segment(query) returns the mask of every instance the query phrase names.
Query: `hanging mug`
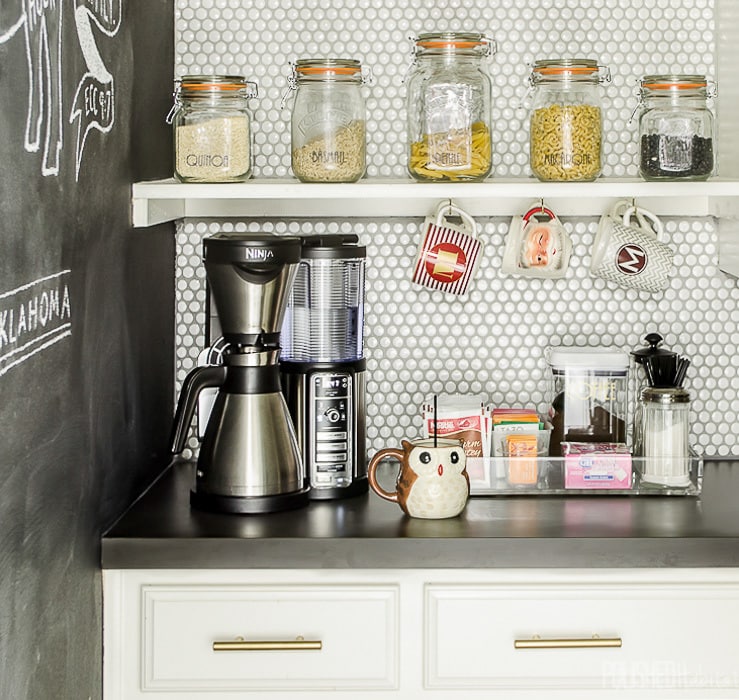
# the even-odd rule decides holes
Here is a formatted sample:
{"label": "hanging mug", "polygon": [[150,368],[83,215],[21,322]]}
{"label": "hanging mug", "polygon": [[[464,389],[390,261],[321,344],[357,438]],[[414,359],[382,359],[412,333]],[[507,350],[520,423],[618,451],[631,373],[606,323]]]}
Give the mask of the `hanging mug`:
{"label": "hanging mug", "polygon": [[592,274],[624,287],[651,292],[660,292],[669,285],[674,256],[673,250],[659,239],[663,232],[663,226],[658,217],[649,211],[623,200],[615,205],[609,214],[601,217],[593,247],[590,270]]}
{"label": "hanging mug", "polygon": [[[427,217],[423,227],[423,234],[414,265],[413,282],[431,289],[462,295],[466,293],[473,278],[482,253],[483,246],[477,235],[477,225],[471,216],[450,202],[446,202],[439,205],[434,215]],[[457,215],[463,223],[459,226],[452,224],[447,220],[447,215]]]}
{"label": "hanging mug", "polygon": [[547,278],[562,278],[566,275],[572,250],[572,243],[563,225],[553,211],[541,203],[532,207],[522,216],[513,217],[506,242],[502,263],[502,272],[530,277]]}

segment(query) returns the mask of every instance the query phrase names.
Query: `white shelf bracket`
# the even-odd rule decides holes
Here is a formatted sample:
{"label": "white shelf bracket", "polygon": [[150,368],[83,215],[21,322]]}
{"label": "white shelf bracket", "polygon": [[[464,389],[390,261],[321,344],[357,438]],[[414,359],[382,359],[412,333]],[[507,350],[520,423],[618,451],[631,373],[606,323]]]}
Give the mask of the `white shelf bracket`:
{"label": "white shelf bracket", "polygon": [[132,222],[134,227],[148,227],[167,222],[175,221],[185,216],[185,199],[160,199],[138,198],[134,197],[132,200]]}

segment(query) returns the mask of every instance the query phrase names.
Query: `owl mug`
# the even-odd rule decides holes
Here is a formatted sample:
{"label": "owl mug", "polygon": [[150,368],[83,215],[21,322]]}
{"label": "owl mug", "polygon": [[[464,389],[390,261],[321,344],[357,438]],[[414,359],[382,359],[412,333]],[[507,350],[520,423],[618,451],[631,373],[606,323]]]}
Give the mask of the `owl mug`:
{"label": "owl mug", "polygon": [[[407,515],[417,518],[434,519],[452,518],[460,514],[465,508],[470,491],[469,478],[466,468],[466,456],[460,440],[427,438],[410,441],[401,440],[402,449],[386,448],[376,453],[370,461],[368,468],[368,478],[370,486],[381,498],[398,504]],[[395,491],[386,491],[377,481],[377,468],[384,459],[396,459],[400,464]]]}

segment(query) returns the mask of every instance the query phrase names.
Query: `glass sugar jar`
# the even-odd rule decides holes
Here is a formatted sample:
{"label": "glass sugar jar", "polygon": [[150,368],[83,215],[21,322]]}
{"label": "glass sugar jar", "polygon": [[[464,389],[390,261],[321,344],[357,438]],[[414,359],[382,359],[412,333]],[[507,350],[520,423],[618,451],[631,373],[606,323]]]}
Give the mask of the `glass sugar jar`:
{"label": "glass sugar jar", "polygon": [[640,82],[640,100],[641,112],[639,118],[640,158],[640,175],[647,180],[705,180],[713,173],[715,161],[714,117],[707,102],[717,94],[715,83],[709,83],[704,75],[683,75],[647,75]]}
{"label": "glass sugar jar", "polygon": [[408,136],[409,143],[408,169],[411,176],[420,181],[481,181],[490,173],[492,165],[491,120],[491,82],[485,60],[495,52],[495,42],[480,33],[436,32],[422,34],[415,40],[414,57],[407,83]]}
{"label": "glass sugar jar", "polygon": [[539,60],[535,62],[529,80],[534,95],[530,121],[530,166],[534,175],[541,181],[593,181],[602,173],[602,117],[600,85],[610,82],[610,71],[592,59],[568,59]]}
{"label": "glass sugar jar", "polygon": [[251,119],[248,107],[248,100],[257,95],[257,85],[239,76],[217,75],[207,76],[189,75],[180,79],[175,90],[175,103],[168,119],[174,128],[174,172],[177,179],[184,182],[235,182],[249,179],[252,169],[252,152]]}
{"label": "glass sugar jar", "polygon": [[661,388],[647,387],[641,392],[642,442],[640,453],[644,459],[644,466],[640,481],[666,487],[686,487],[690,485],[690,449],[689,442],[690,420],[690,393],[686,390],[676,387]]}
{"label": "glass sugar jar", "polygon": [[294,64],[289,86],[296,91],[291,118],[291,164],[294,175],[303,182],[355,182],[364,175],[366,167],[366,136],[365,103],[361,87],[372,78],[363,72],[361,62],[351,59],[301,59]]}

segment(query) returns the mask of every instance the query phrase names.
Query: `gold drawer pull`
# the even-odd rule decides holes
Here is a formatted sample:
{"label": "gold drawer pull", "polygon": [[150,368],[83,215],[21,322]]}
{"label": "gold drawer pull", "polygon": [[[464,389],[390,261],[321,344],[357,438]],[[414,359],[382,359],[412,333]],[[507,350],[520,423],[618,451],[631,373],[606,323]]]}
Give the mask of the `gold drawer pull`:
{"label": "gold drawer pull", "polygon": [[295,640],[275,641],[268,640],[260,641],[247,641],[242,637],[238,637],[232,641],[214,641],[212,647],[214,651],[287,651],[322,650],[322,641],[309,641],[299,636]]}
{"label": "gold drawer pull", "polygon": [[538,636],[534,636],[530,639],[518,639],[514,640],[514,649],[540,649],[573,648],[620,648],[623,640],[619,637],[611,638],[602,638],[597,635],[588,638],[551,638],[543,639]]}

